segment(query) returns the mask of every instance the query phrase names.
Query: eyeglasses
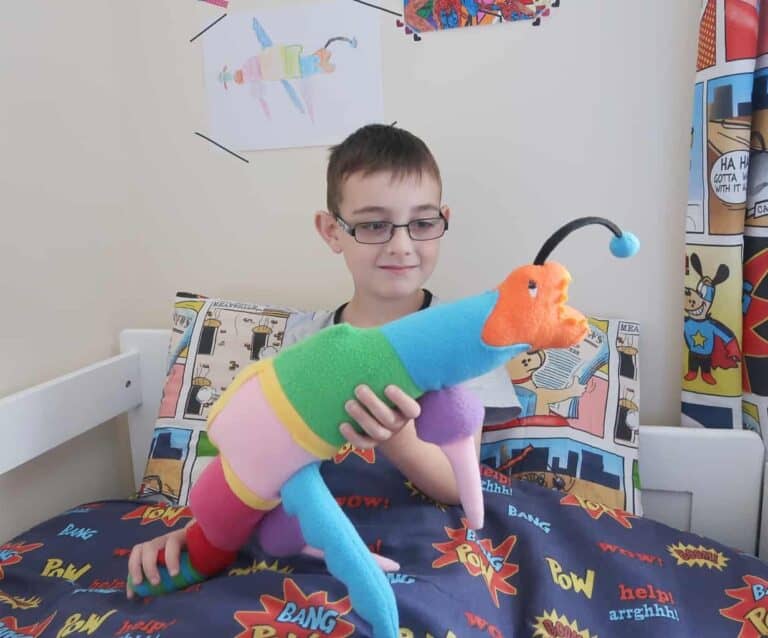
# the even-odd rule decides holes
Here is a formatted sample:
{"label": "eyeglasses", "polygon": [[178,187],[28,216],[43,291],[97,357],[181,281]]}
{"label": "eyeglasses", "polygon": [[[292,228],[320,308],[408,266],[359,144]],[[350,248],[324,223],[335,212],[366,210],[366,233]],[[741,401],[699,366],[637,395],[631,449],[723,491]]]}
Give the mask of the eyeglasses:
{"label": "eyeglasses", "polygon": [[443,235],[448,229],[448,222],[441,212],[438,217],[415,219],[406,224],[395,224],[391,222],[381,221],[364,222],[350,225],[337,214],[333,215],[341,228],[359,243],[366,244],[381,244],[389,242],[394,235],[395,229],[400,228],[406,228],[410,238],[415,241],[425,241],[437,239]]}

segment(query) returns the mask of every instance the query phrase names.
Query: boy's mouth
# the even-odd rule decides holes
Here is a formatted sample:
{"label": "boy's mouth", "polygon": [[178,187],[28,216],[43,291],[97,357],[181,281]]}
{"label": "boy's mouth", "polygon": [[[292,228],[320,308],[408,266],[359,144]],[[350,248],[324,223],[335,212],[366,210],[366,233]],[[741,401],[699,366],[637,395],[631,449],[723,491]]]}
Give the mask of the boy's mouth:
{"label": "boy's mouth", "polygon": [[414,265],[412,266],[379,266],[379,268],[392,272],[398,273],[405,272],[419,267]]}

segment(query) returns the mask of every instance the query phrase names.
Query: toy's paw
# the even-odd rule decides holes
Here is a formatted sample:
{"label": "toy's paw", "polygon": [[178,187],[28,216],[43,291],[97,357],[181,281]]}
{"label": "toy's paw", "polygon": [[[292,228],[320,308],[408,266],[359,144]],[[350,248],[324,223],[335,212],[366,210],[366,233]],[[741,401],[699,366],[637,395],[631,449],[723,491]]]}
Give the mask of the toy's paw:
{"label": "toy's paw", "polygon": [[[393,560],[371,551],[372,556],[381,569],[385,572],[395,572],[400,570],[400,564]],[[324,553],[319,549],[306,545],[301,551],[302,554],[317,558],[324,560]]]}
{"label": "toy's paw", "polygon": [[401,567],[400,564],[393,560],[375,553],[372,553],[374,559],[384,572],[394,572],[399,571]]}
{"label": "toy's paw", "polygon": [[163,566],[158,566],[158,570],[162,579],[158,585],[154,585],[145,579],[138,585],[133,584],[129,575],[127,581],[129,589],[139,596],[144,597],[155,596],[184,589],[192,585],[204,581],[206,577],[193,568],[190,562],[188,552],[182,552],[180,559],[180,572],[173,578],[169,573],[167,567]]}

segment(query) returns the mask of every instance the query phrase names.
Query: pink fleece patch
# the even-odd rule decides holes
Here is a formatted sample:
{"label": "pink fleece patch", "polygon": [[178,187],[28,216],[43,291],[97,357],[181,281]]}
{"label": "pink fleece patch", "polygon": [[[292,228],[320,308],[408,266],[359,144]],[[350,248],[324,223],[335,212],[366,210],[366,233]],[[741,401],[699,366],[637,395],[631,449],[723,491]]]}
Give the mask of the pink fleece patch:
{"label": "pink fleece patch", "polygon": [[280,489],[290,476],[307,464],[319,461],[316,457],[308,453],[293,440],[267,401],[259,377],[255,376],[241,386],[215,418],[209,429],[209,436],[236,475],[250,490],[263,499],[278,499]]}

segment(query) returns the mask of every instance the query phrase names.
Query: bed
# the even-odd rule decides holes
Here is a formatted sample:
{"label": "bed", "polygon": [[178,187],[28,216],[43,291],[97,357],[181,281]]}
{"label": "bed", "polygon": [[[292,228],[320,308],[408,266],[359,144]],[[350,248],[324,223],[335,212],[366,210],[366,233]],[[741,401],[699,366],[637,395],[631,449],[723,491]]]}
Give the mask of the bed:
{"label": "bed", "polygon": [[[400,609],[400,636],[641,636],[753,636],[768,635],[768,563],[768,522],[761,522],[764,495],[764,444],[754,432],[692,429],[649,424],[640,427],[643,518],[524,482],[507,483],[490,468],[483,468],[487,525],[477,534],[464,528],[460,509],[427,501],[415,503],[397,472],[383,461],[372,468],[352,455],[347,465],[324,469],[326,480],[370,547],[401,562],[402,571],[389,575]],[[187,523],[189,510],[142,500],[123,499],[84,504],[42,523],[0,546],[0,636],[81,635],[126,636],[369,636],[369,628],[352,610],[343,586],[328,575],[322,563],[309,557],[274,559],[253,545],[246,548],[227,574],[181,592],[145,601],[126,601],[123,593],[128,551],[131,545]],[[141,481],[165,377],[169,330],[125,330],[117,356],[0,400],[0,428],[8,445],[0,446],[0,475],[117,415],[128,413],[136,485]],[[349,492],[349,472],[355,472],[354,494]]]}

